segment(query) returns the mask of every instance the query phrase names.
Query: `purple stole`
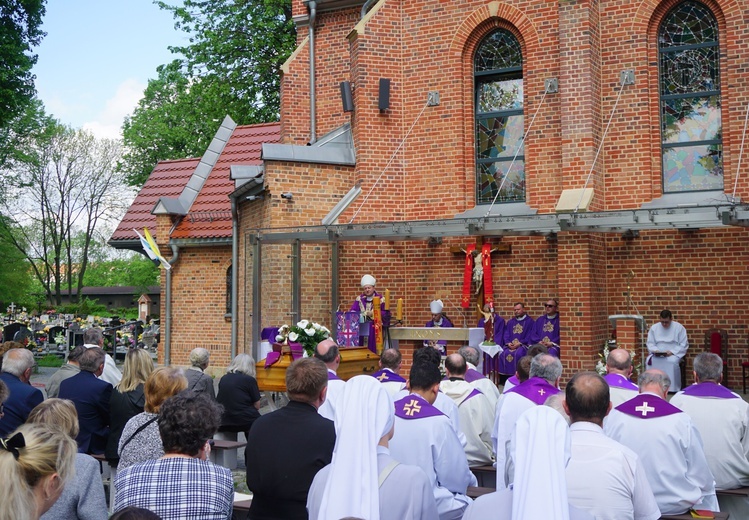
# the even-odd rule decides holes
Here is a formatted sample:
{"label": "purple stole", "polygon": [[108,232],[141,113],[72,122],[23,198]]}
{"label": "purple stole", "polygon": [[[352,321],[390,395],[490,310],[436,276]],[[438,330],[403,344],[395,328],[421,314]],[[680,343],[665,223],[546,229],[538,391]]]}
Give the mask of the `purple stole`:
{"label": "purple stole", "polygon": [[463,404],[470,399],[478,395],[484,395],[479,390],[475,389],[462,401],[461,402],[459,406]]}
{"label": "purple stole", "polygon": [[520,384],[520,382],[516,375],[512,375],[514,376],[509,377],[507,381],[511,383],[513,386],[513,388],[516,387]]}
{"label": "purple stole", "polygon": [[712,382],[704,382],[691,385],[682,391],[682,394],[697,397],[707,397],[729,399],[737,398],[739,397],[723,386]]}
{"label": "purple stole", "polygon": [[683,411],[672,405],[667,401],[659,397],[652,394],[640,394],[615,408],[621,412],[634,417],[643,419],[647,419],[663,417],[679,413]]}
{"label": "purple stole", "polygon": [[542,378],[538,377],[531,377],[526,381],[510,389],[507,393],[516,393],[530,400],[538,405],[543,405],[550,396],[555,395],[560,392],[560,390],[551,385],[549,382]]}
{"label": "purple stole", "polygon": [[384,369],[382,369],[370,375],[382,383],[387,382],[396,382],[405,383],[406,381],[403,377],[391,371]]}
{"label": "purple stole", "polygon": [[422,397],[416,394],[411,394],[395,402],[395,416],[408,420],[444,415],[441,411],[431,405]]}
{"label": "purple stole", "polygon": [[620,374],[607,374],[604,378],[610,387],[622,388],[623,389],[638,391],[638,387],[627,378]]}
{"label": "purple stole", "polygon": [[472,368],[468,368],[465,375],[465,381],[471,383],[480,379],[484,379],[484,375],[482,374],[478,371]]}
{"label": "purple stole", "polygon": [[341,380],[341,378],[337,376],[338,375],[334,372],[328,369],[328,381],[337,380]]}

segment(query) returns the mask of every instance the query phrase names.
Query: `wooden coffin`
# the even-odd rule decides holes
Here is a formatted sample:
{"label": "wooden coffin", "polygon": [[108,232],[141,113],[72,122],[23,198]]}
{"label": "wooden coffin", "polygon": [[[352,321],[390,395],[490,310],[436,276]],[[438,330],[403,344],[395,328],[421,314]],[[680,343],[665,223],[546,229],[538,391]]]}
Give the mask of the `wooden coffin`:
{"label": "wooden coffin", "polygon": [[[338,376],[343,380],[347,380],[356,375],[373,373],[379,369],[378,362],[379,356],[365,347],[340,348],[341,363],[337,371]],[[257,363],[257,381],[260,391],[269,391],[286,392],[285,375],[286,369],[292,362],[291,353],[283,353],[280,360],[269,368],[265,368],[265,358]]]}

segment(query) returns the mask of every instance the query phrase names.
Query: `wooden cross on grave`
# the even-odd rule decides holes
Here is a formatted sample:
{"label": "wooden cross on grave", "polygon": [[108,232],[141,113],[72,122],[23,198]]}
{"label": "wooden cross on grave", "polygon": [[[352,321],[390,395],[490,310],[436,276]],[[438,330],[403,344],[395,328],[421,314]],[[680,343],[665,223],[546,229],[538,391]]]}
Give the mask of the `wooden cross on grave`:
{"label": "wooden cross on grave", "polygon": [[[476,239],[474,255],[474,265],[481,265],[481,251],[484,244],[484,237],[479,235]],[[490,253],[511,253],[511,248],[510,244],[502,243],[498,243],[493,246]],[[476,301],[482,309],[485,301],[484,289],[483,282],[476,293]],[[466,252],[465,246],[452,246],[450,249],[451,253],[465,256]],[[483,317],[477,308],[476,311],[477,320]]]}

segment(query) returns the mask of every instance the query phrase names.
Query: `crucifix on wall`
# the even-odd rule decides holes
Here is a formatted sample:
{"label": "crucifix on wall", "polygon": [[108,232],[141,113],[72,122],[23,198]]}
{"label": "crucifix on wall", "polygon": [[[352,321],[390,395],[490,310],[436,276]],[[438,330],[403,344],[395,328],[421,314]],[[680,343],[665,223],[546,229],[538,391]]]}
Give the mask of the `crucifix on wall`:
{"label": "crucifix on wall", "polygon": [[[460,306],[467,309],[471,307],[471,297],[475,295],[477,304],[482,308],[484,304],[493,301],[491,270],[491,255],[496,252],[503,253],[511,252],[510,244],[494,244],[484,243],[483,236],[478,236],[475,244],[470,244],[466,246],[451,246],[451,252],[455,254],[461,253],[465,256],[463,289]],[[477,317],[482,316],[477,311]]]}

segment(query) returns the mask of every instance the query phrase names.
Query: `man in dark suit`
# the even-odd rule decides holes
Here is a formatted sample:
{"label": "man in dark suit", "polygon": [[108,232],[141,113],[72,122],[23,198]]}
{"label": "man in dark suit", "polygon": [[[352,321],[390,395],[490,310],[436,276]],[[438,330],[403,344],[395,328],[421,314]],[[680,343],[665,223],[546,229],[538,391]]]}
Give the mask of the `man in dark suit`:
{"label": "man in dark suit", "polygon": [[105,353],[100,347],[93,347],[86,350],[79,359],[80,370],[78,374],[63,381],[60,385],[59,398],[72,400],[78,413],[80,430],[76,439],[81,453],[94,454],[99,454],[104,452],[109,432],[109,403],[113,388],[111,384],[97,378],[103,373],[105,362]]}
{"label": "man in dark suit", "polygon": [[15,348],[6,352],[3,357],[2,370],[0,378],[7,386],[10,394],[4,405],[4,413],[0,419],[0,437],[6,437],[19,426],[25,422],[31,410],[44,400],[42,392],[30,385],[30,379],[34,364],[34,357],[30,350]]}
{"label": "man in dark suit", "polygon": [[253,498],[249,513],[250,520],[307,520],[306,502],[311,483],[318,471],[331,462],[336,436],[333,422],[319,415],[316,411],[325,400],[328,380],[326,365],[316,358],[303,358],[291,363],[286,372],[286,387],[290,401],[287,406],[257,419],[250,430],[245,454],[248,486],[253,493]]}

